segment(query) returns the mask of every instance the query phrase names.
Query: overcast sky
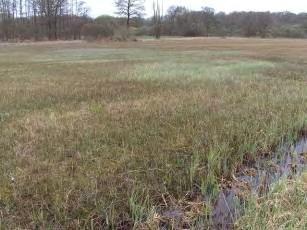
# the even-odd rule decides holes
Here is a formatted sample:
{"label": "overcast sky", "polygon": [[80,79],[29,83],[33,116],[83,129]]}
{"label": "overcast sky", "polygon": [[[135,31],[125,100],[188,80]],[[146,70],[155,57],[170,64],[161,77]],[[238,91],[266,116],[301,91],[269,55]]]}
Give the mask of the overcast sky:
{"label": "overcast sky", "polygon": [[[303,12],[307,12],[307,0],[258,0],[254,1],[250,0],[163,0],[164,7],[165,11],[169,6],[174,5],[178,5],[187,7],[188,9],[195,10],[199,9],[203,6],[208,6],[213,8],[217,11],[231,12],[234,11],[290,11],[296,13]],[[114,4],[114,0],[84,0],[91,9],[90,15],[94,17],[104,14],[114,15],[115,9]],[[145,0],[146,16],[152,16],[152,0]]]}

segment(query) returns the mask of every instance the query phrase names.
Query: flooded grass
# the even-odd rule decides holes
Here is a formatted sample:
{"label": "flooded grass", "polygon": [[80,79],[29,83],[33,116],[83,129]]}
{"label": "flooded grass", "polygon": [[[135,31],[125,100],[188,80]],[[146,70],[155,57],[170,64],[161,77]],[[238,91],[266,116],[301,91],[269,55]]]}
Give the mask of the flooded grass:
{"label": "flooded grass", "polygon": [[237,171],[238,171],[234,176],[232,183],[224,185],[224,187],[219,195],[213,210],[213,224],[216,229],[231,229],[239,218],[244,214],[246,204],[250,197],[259,198],[263,198],[273,189],[274,185],[283,180],[294,179],[301,176],[307,169],[307,141],[306,137],[302,137],[294,144],[281,143],[275,152],[265,156],[262,156],[252,162],[243,164]]}
{"label": "flooded grass", "polygon": [[[307,41],[278,40],[228,39],[162,40],[157,42],[152,40],[129,43],[108,43],[63,42],[11,45],[0,44],[0,175],[0,228],[94,228],[98,229],[160,228],[174,226],[178,228],[197,228],[212,226],[212,214],[215,204],[224,185],[233,181],[233,176],[240,180],[238,172],[246,162],[253,162],[263,155],[273,156],[278,144],[293,142],[299,138],[299,131],[306,127],[307,79],[306,71]],[[277,162],[262,161],[272,166]]]}
{"label": "flooded grass", "polygon": [[306,173],[301,176],[288,180],[283,180],[275,184],[269,193],[265,198],[259,199],[252,198],[249,202],[245,210],[245,214],[236,224],[237,229],[270,229],[305,229],[307,225],[306,208],[307,204],[306,199],[307,183]]}

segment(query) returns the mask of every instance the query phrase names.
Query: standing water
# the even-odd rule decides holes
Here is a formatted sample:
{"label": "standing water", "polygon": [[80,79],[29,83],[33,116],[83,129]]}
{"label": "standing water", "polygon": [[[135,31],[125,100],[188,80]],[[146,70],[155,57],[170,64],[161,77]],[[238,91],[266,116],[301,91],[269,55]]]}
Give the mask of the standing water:
{"label": "standing water", "polygon": [[251,166],[246,166],[238,173],[236,175],[234,179],[234,183],[228,188],[223,189],[220,193],[214,207],[212,215],[213,224],[215,229],[231,229],[236,220],[243,214],[244,192],[248,191],[257,196],[261,196],[267,193],[272,185],[274,183],[283,178],[290,178],[301,173],[307,169],[307,137],[303,137],[294,145],[281,145],[276,152],[269,156],[263,157]]}

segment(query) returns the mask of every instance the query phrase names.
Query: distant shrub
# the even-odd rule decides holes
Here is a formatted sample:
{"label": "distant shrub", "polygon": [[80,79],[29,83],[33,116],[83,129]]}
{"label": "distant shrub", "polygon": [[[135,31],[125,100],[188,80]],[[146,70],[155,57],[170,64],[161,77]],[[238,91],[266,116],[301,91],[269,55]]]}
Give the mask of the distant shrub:
{"label": "distant shrub", "polygon": [[136,28],[131,27],[128,31],[127,27],[122,25],[123,23],[122,24],[121,18],[116,18],[109,16],[101,16],[97,18],[92,22],[84,25],[82,29],[82,34],[84,39],[89,40],[109,39],[116,41],[122,41],[133,40],[136,30]]}
{"label": "distant shrub", "polygon": [[151,26],[143,26],[139,28],[136,29],[135,34],[137,36],[152,36],[154,34],[153,29],[154,31],[154,27],[150,25]]}
{"label": "distant shrub", "polygon": [[126,41],[131,38],[131,35],[129,31],[126,27],[119,27],[121,28],[117,28],[114,32],[114,37],[113,35],[112,40],[117,41]]}
{"label": "distant shrub", "polygon": [[101,16],[97,18],[92,22],[84,25],[82,29],[82,34],[85,39],[93,39],[110,38],[114,35],[116,30],[118,29],[119,25],[118,19],[110,16]]}
{"label": "distant shrub", "polygon": [[304,38],[306,35],[304,30],[305,29],[300,26],[293,26],[288,25],[284,26],[281,26],[273,28],[272,29],[271,33],[273,37],[278,37],[295,38]]}
{"label": "distant shrub", "polygon": [[87,39],[95,39],[111,37],[114,35],[114,29],[111,27],[107,25],[95,23],[91,23],[93,24],[85,24],[82,29],[82,35]]}

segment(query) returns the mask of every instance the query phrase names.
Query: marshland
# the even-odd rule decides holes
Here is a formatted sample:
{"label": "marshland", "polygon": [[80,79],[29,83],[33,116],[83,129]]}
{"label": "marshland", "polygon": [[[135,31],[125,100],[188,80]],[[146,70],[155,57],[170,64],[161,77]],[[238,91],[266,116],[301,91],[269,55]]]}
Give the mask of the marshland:
{"label": "marshland", "polygon": [[[188,228],[201,229],[213,227],[212,213],[221,190],[233,182],[241,169],[263,156],[270,157],[282,143],[294,143],[305,134],[307,117],[307,39],[207,38],[176,39],[167,38],[159,40],[146,39],[135,42],[45,42],[14,44],[0,43],[0,229],[32,228],[55,229],[59,228],[126,229]],[[304,172],[299,175],[279,180],[276,185],[260,198],[247,195],[245,215],[236,220],[235,227],[242,229],[256,229],[265,226],[303,229],[306,225],[306,176]],[[285,202],[292,204],[284,207]]]}

